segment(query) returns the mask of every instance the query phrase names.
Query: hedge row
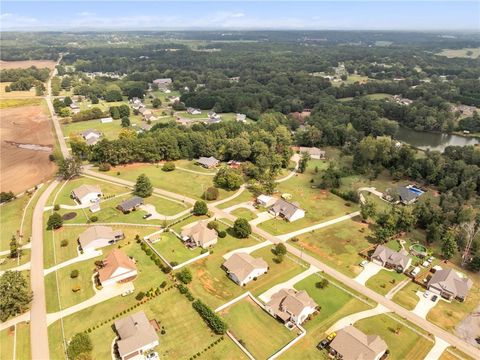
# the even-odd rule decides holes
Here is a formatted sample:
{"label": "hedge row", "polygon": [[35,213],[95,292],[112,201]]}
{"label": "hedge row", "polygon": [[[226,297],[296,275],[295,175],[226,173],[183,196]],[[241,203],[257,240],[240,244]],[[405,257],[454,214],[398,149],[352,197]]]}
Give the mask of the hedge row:
{"label": "hedge row", "polygon": [[224,335],[227,329],[227,324],[212,310],[205,304],[201,300],[197,299],[192,304],[193,307],[200,315],[206,322],[211,329],[217,334]]}
{"label": "hedge row", "polygon": [[198,352],[189,358],[189,360],[192,360],[200,357],[201,355],[202,354],[206,352],[225,339],[224,338],[223,336],[221,337],[215,341],[211,343],[208,347],[204,348],[202,351]]}

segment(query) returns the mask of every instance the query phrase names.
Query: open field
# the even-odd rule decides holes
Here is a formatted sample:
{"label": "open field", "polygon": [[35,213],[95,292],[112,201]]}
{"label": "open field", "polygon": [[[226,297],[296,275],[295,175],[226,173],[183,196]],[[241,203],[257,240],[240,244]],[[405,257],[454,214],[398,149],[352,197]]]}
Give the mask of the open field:
{"label": "open field", "polygon": [[289,240],[289,243],[315,257],[349,276],[354,277],[363,270],[358,265],[362,259],[357,253],[371,245],[370,240],[372,231],[367,224],[362,223],[359,217],[335,224],[319,230],[298,236],[299,241],[296,242]]}
{"label": "open field", "polygon": [[11,328],[0,331],[0,359],[13,359],[14,348],[15,344],[14,337],[15,339],[15,332],[16,330],[16,356],[14,360],[28,360],[31,358],[30,339],[30,329],[29,324],[23,322],[16,325],[15,330],[12,329]]}
{"label": "open field", "polygon": [[257,359],[265,359],[269,357],[284,346],[296,336],[295,330],[290,331],[250,299],[246,298],[234,304],[221,312],[221,315],[225,320],[229,326],[230,330],[236,339],[243,342],[248,351]]}
{"label": "open field", "polygon": [[[132,181],[136,181],[137,177],[142,173],[146,174],[149,178],[153,186],[190,197],[201,199],[202,195],[207,188],[213,186],[213,177],[209,175],[204,175],[191,173],[187,173],[179,169],[169,172],[165,172],[161,170],[161,165],[145,164],[138,163],[134,164],[114,167],[109,171],[104,173],[111,176],[117,176],[123,179]],[[228,192],[219,188],[219,199],[227,197],[233,194],[233,192]],[[116,175],[118,171],[121,175]]]}
{"label": "open field", "polygon": [[165,232],[167,233],[162,233],[160,239],[152,245],[159,253],[171,263],[179,264],[184,262],[201,254],[202,247],[198,247],[194,249],[190,249],[185,246],[180,239],[170,232]]}
{"label": "open field", "polygon": [[399,274],[395,271],[390,271],[383,268],[379,273],[375,275],[368,280],[365,285],[369,288],[373,290],[382,295],[385,295],[394,287],[401,281],[406,279],[406,276],[402,273]]}
{"label": "open field", "polygon": [[38,68],[47,68],[51,70],[54,69],[56,62],[52,60],[30,60],[10,61],[6,61],[0,60],[0,69],[4,69],[27,68],[34,66]]}
{"label": "open field", "polygon": [[[36,92],[34,87],[33,86],[30,90],[20,91],[12,91],[8,92],[5,90],[7,86],[11,84],[11,82],[3,82],[1,83],[0,84],[0,100],[4,101],[5,100],[9,101],[10,100],[42,100],[38,97],[36,97]],[[4,105],[2,105],[3,107],[7,107]]]}
{"label": "open field", "polygon": [[102,123],[98,118],[93,120],[83,121],[66,123],[62,122],[62,131],[64,136],[71,137],[80,136],[81,132],[91,129],[97,130],[101,132],[105,138],[112,140],[117,138],[122,128],[120,120],[114,120],[110,123]]}
{"label": "open field", "polygon": [[[331,283],[326,287],[322,289],[318,289],[315,284],[322,279],[315,274],[308,277],[295,285],[296,290],[306,290],[319,306],[321,311],[303,325],[307,331],[307,335],[279,358],[284,359],[327,359],[326,354],[316,349],[316,345],[325,337],[326,330],[341,318],[354,313],[370,309],[370,306],[355,298],[343,290]],[[330,277],[324,276],[331,281]]]}
{"label": "open field", "polygon": [[257,218],[257,215],[250,210],[245,208],[239,208],[234,210],[230,213],[233,215],[240,218],[244,218],[248,220],[249,221]]}
{"label": "open field", "polygon": [[403,325],[386,315],[379,315],[358,321],[353,325],[357,328],[369,335],[374,334],[379,335],[387,344],[390,351],[389,359],[401,360],[405,359],[414,360],[423,360],[429,351],[433,346],[433,342],[419,335],[412,330]]}
{"label": "open field", "polygon": [[229,207],[243,202],[252,201],[255,199],[254,195],[248,191],[246,188],[239,196],[231,200],[221,204],[217,207],[220,209],[225,209]]}
{"label": "open field", "polygon": [[22,216],[23,210],[27,204],[30,198],[27,194],[21,197],[0,206],[0,226],[0,251],[9,250],[9,244],[14,234],[17,238],[19,240],[18,234],[20,227]]}
{"label": "open field", "polygon": [[450,58],[469,58],[474,59],[479,57],[480,55],[480,48],[464,48],[462,49],[444,49],[439,53],[436,55],[443,56]]}
{"label": "open field", "polygon": [[13,107],[30,106],[37,106],[42,105],[43,99],[39,98],[23,99],[13,98],[15,99],[5,99],[0,97],[1,100],[0,105],[0,109],[13,108]]}
{"label": "open field", "polygon": [[[11,191],[18,193],[34,186],[50,178],[56,172],[56,166],[49,159],[49,155],[54,147],[55,141],[53,136],[52,127],[45,104],[41,106],[27,106],[2,109],[1,114],[2,119],[0,131],[0,135],[3,140],[0,147],[1,155],[1,163],[0,170],[2,174],[0,184],[0,191]],[[18,147],[19,144],[34,144],[43,146],[48,151],[32,150]]]}
{"label": "open field", "polygon": [[413,310],[418,302],[419,298],[416,294],[417,291],[424,291],[424,288],[418,285],[413,282],[409,282],[408,284],[395,294],[392,300],[398,304],[409,310]]}

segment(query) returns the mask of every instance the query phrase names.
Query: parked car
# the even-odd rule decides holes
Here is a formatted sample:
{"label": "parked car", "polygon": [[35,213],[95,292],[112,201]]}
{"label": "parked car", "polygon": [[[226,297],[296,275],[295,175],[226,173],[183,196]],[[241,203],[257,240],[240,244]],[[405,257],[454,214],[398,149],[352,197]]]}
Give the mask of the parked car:
{"label": "parked car", "polygon": [[410,274],[415,277],[416,276],[419,274],[421,269],[419,267],[415,267],[411,272]]}
{"label": "parked car", "polygon": [[317,346],[318,349],[320,350],[324,349],[329,345],[330,341],[326,340],[328,339],[323,339]]}
{"label": "parked car", "polygon": [[435,295],[433,297],[432,295],[431,301],[434,302],[439,298],[437,297],[439,296]]}
{"label": "parked car", "polygon": [[336,332],[333,332],[329,334],[326,339],[327,340],[330,342],[336,337]]}
{"label": "parked car", "polygon": [[359,265],[359,266],[364,267],[370,262],[367,260],[363,260]]}
{"label": "parked car", "polygon": [[158,360],[159,358],[159,356],[157,352],[152,352],[148,354],[145,358],[148,360]]}
{"label": "parked car", "polygon": [[422,264],[422,267],[429,267],[430,266],[430,262],[426,261],[425,260]]}
{"label": "parked car", "polygon": [[430,296],[430,292],[429,291],[425,291],[423,296],[426,298],[428,298]]}
{"label": "parked car", "polygon": [[432,256],[431,256],[426,260],[431,263],[435,258]]}
{"label": "parked car", "polygon": [[145,214],[143,217],[143,219],[146,219],[151,217],[153,215],[149,213],[150,214]]}

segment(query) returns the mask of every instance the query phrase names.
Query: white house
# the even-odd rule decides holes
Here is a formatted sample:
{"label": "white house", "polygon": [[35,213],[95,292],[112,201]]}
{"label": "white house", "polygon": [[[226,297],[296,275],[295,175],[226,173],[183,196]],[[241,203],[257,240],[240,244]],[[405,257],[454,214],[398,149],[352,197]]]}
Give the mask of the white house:
{"label": "white house", "polygon": [[103,262],[103,267],[98,270],[98,277],[100,282],[103,287],[113,285],[120,282],[124,283],[125,282],[132,281],[136,278],[137,274],[137,268],[135,262],[123,252],[117,249],[113,249],[107,256]]}
{"label": "white house", "polygon": [[192,115],[198,115],[202,113],[200,109],[194,108],[189,107],[188,109],[187,107],[187,113],[191,114]]}
{"label": "white house", "polygon": [[270,300],[266,305],[265,309],[273,316],[279,319],[285,323],[291,322],[300,325],[312,314],[316,311],[318,305],[315,302],[308,294],[306,291],[297,291],[293,289],[283,289],[272,295]]}
{"label": "white house", "polygon": [[241,286],[245,285],[256,278],[268,272],[268,264],[261,258],[254,258],[250,255],[246,253],[233,253],[222,266],[227,272],[230,278],[236,283]]}
{"label": "white house", "polygon": [[242,122],[245,123],[247,122],[246,117],[246,115],[245,114],[237,113],[236,116],[236,121]]}
{"label": "white house", "polygon": [[98,185],[88,185],[84,184],[73,190],[71,194],[71,197],[76,200],[81,204],[84,205],[96,202],[98,202],[102,195],[102,191]]}
{"label": "white house", "polygon": [[291,203],[283,199],[278,199],[274,205],[268,211],[275,216],[283,218],[290,222],[292,222],[302,218],[305,216],[305,212],[302,208],[301,210],[296,203]]}
{"label": "white house", "polygon": [[199,246],[205,249],[216,244],[218,235],[214,229],[209,229],[205,221],[200,221],[195,224],[184,228],[181,233],[182,240],[190,247],[194,247]]}
{"label": "white house", "polygon": [[104,117],[106,118],[102,118],[100,119],[101,123],[109,123],[113,122],[113,118],[111,117]]}
{"label": "white house", "polygon": [[111,227],[105,226],[95,225],[90,227],[79,235],[79,243],[83,251],[87,252],[95,250],[99,248],[105,247],[113,244],[124,238],[124,233],[120,230],[114,231]]}

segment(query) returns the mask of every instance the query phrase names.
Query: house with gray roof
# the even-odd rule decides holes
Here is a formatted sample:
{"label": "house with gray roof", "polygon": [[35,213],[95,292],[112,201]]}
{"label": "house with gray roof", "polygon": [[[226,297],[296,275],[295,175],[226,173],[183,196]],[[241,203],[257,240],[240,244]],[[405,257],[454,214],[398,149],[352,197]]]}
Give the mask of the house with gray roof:
{"label": "house with gray roof", "polygon": [[106,226],[95,225],[90,227],[80,234],[78,240],[81,247],[84,252],[92,251],[97,249],[111,245],[123,239],[124,235],[123,231],[119,230],[114,230],[110,227]]}
{"label": "house with gray roof", "polygon": [[200,158],[196,160],[196,163],[208,169],[218,166],[219,162],[215,157],[211,156],[209,157],[200,157]]}
{"label": "house with gray roof", "polygon": [[159,338],[156,332],[156,330],[143,311],[139,312],[115,321],[114,323],[115,329],[118,334],[117,346],[120,357],[123,360],[137,359],[144,358],[143,354],[159,345]]}
{"label": "house with gray roof", "polygon": [[402,186],[397,188],[397,190],[399,197],[400,202],[404,204],[404,205],[408,205],[412,204],[418,199],[419,195],[406,187]]}
{"label": "house with gray roof", "polygon": [[325,151],[322,150],[316,147],[297,147],[298,150],[297,151],[301,153],[305,153],[309,154],[311,159],[325,159]]}
{"label": "house with gray roof", "polygon": [[96,130],[92,129],[88,129],[88,130],[82,132],[81,135],[88,145],[93,145],[97,143],[102,135],[102,133]]}
{"label": "house with gray roof", "polygon": [[100,186],[96,185],[84,184],[74,189],[71,193],[71,197],[77,201],[78,203],[83,205],[92,203],[96,203],[101,199],[102,193]]}
{"label": "house with gray roof", "polygon": [[274,205],[268,211],[275,216],[283,218],[290,222],[297,220],[305,216],[305,211],[302,209],[300,209],[297,203],[291,203],[283,199],[278,199]]}
{"label": "house with gray roof", "polygon": [[244,253],[234,253],[224,262],[222,266],[227,272],[229,277],[236,283],[241,286],[242,286],[264,274],[268,272],[268,266],[267,262],[262,259],[264,258],[253,258],[250,254]]}
{"label": "house with gray roof", "polygon": [[283,289],[272,295],[270,301],[265,305],[265,310],[271,314],[271,315],[285,323],[290,322],[299,325],[303,323],[308,317],[316,311],[318,306],[312,298],[308,294],[306,291],[297,291],[293,289]]}
{"label": "house with gray roof", "polygon": [[427,284],[427,289],[434,293],[438,294],[443,297],[449,300],[456,298],[461,301],[465,300],[467,296],[469,291],[473,284],[472,280],[466,277],[462,277],[453,269],[443,269],[436,271]]}
{"label": "house with gray roof", "polygon": [[192,225],[188,225],[182,229],[181,236],[186,245],[191,248],[199,246],[205,249],[216,244],[218,237],[216,230],[208,228],[206,221],[200,221]]}
{"label": "house with gray roof", "polygon": [[378,245],[375,250],[371,257],[371,261],[384,267],[394,269],[400,272],[404,272],[410,267],[412,260],[407,251],[403,249],[399,251],[395,251],[383,245]]}
{"label": "house with gray roof", "polygon": [[159,90],[166,90],[172,83],[172,79],[170,78],[158,78],[160,79],[155,79],[153,82],[154,85],[157,86]]}
{"label": "house with gray roof", "polygon": [[387,344],[382,338],[377,335],[367,335],[353,326],[348,326],[336,332],[336,336],[329,345],[330,349],[330,354],[338,358],[346,360],[379,360],[384,355],[388,348]]}
{"label": "house with gray roof", "polygon": [[143,198],[136,196],[133,197],[120,203],[117,207],[117,209],[118,209],[125,213],[136,210],[141,204],[142,206],[144,202]]}

